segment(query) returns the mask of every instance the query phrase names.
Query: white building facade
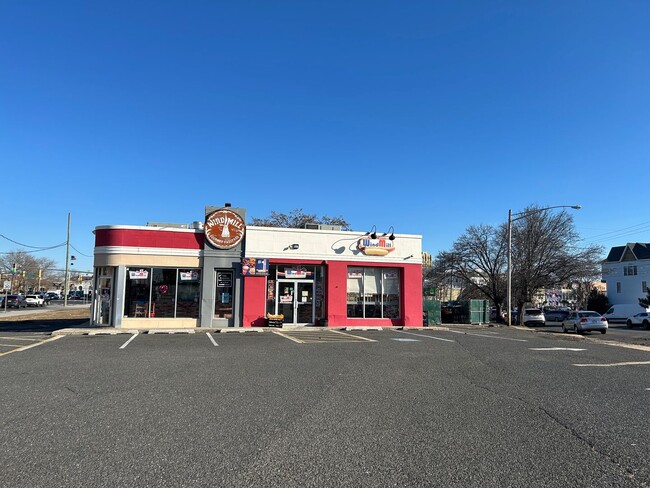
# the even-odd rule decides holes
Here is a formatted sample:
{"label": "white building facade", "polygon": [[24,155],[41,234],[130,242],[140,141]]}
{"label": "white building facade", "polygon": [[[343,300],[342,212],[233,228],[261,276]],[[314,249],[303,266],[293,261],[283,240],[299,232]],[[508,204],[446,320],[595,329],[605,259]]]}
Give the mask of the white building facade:
{"label": "white building facade", "polygon": [[648,285],[650,281],[650,243],[629,243],[624,246],[613,247],[606,258],[602,263],[602,276],[606,284],[608,301],[610,305],[625,304],[638,304],[638,299],[647,297]]}

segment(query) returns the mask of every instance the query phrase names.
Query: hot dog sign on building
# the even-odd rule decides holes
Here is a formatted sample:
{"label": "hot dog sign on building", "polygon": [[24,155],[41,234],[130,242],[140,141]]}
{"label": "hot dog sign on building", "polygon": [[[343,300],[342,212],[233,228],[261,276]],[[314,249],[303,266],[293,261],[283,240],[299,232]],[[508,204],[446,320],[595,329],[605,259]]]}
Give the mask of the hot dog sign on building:
{"label": "hot dog sign on building", "polygon": [[245,223],[243,219],[239,214],[227,209],[220,209],[213,212],[206,217],[204,228],[205,238],[215,247],[219,249],[230,249],[238,245],[243,239],[245,232]]}

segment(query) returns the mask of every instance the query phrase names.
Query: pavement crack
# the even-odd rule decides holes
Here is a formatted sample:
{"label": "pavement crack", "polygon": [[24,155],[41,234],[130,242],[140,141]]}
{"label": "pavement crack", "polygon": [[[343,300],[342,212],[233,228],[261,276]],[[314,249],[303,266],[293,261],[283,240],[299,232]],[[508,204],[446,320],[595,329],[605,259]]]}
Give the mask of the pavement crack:
{"label": "pavement crack", "polygon": [[[541,405],[535,404],[521,397],[508,395],[504,393],[490,388],[484,385],[479,384],[464,373],[460,373],[460,376],[464,378],[468,383],[472,387],[486,391],[496,396],[516,401],[542,413],[548,418],[567,432],[573,437],[588,446],[593,452],[598,454],[624,473],[625,478],[632,480],[636,479],[636,470],[630,467],[625,465],[613,455],[599,448],[596,443],[590,440],[566,422]],[[641,486],[649,486],[645,484]]]}

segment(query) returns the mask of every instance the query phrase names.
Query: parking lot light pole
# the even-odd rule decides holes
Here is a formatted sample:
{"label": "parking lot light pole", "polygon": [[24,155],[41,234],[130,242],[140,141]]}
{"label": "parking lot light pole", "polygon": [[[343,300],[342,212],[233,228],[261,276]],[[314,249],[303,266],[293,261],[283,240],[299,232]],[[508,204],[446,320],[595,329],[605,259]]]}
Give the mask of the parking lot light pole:
{"label": "parking lot light pole", "polygon": [[513,214],[510,208],[508,212],[508,227],[507,264],[507,325],[512,326],[511,306],[512,288],[512,271],[511,267],[512,255],[512,222],[543,211],[556,208],[571,208],[577,210],[581,209],[581,205],[557,205],[516,213]]}

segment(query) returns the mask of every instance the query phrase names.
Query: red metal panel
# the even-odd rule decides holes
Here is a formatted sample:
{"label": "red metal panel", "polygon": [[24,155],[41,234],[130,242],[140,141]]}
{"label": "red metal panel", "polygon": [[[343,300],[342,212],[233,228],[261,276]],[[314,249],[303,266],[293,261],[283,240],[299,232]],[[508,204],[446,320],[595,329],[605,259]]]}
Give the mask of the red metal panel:
{"label": "red metal panel", "polygon": [[115,246],[122,247],[139,247],[183,249],[198,250],[203,249],[204,235],[200,232],[191,233],[189,232],[177,232],[161,230],[129,229],[124,229],[117,228],[113,229],[95,229],[95,247]]}
{"label": "red metal panel", "polygon": [[266,312],[266,286],[267,280],[262,276],[243,276],[244,285],[243,302],[243,318],[242,325],[245,327],[260,327],[266,324],[265,316]]}

